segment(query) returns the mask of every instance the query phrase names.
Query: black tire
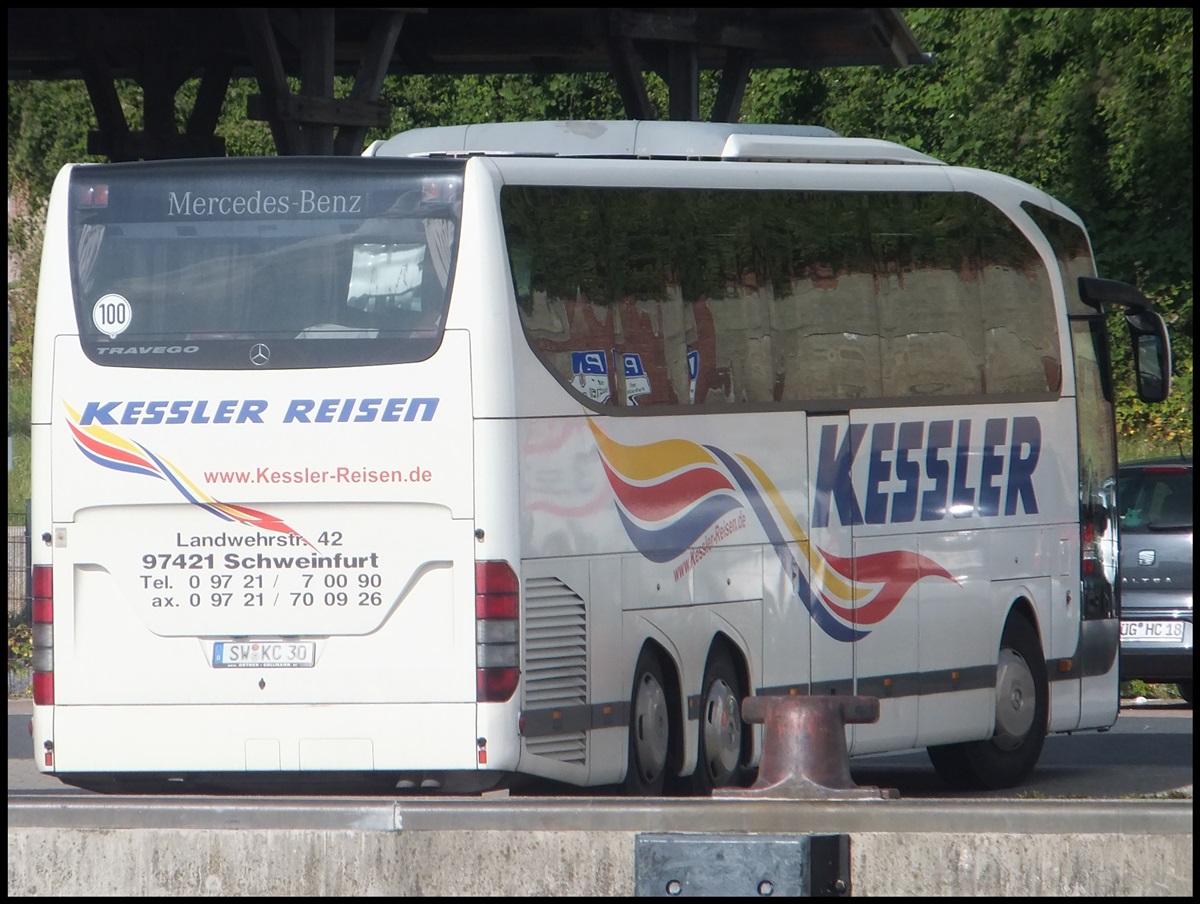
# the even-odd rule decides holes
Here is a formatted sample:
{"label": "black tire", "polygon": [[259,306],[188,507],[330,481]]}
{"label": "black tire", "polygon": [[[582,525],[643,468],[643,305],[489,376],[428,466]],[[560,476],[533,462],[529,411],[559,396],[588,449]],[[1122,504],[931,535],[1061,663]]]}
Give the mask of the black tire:
{"label": "black tire", "polygon": [[716,788],[745,784],[748,774],[748,763],[751,751],[751,736],[742,718],[741,701],[747,693],[728,653],[723,650],[716,650],[710,654],[706,667],[702,689],[697,762],[691,785],[692,793],[699,796],[708,796]]}
{"label": "black tire", "polygon": [[1014,787],[1030,775],[1039,759],[1047,734],[1049,695],[1045,660],[1036,631],[1025,617],[1013,614],[1006,625],[1000,645],[996,690],[996,714],[993,736],[987,740],[932,746],[926,751],[938,774],[950,787],[959,790],[993,790]]}
{"label": "black tire", "polygon": [[641,652],[635,671],[631,699],[627,773],[621,788],[622,793],[633,796],[659,797],[663,792],[671,747],[671,736],[668,700],[661,665],[657,656],[647,647]]}

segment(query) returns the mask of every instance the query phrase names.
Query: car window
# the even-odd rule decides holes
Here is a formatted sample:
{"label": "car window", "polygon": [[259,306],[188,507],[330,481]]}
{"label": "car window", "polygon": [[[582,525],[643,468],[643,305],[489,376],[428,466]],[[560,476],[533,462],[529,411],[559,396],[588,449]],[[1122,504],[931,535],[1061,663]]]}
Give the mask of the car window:
{"label": "car window", "polygon": [[1190,469],[1164,466],[1142,469],[1122,470],[1118,490],[1120,513],[1120,522],[1122,529],[1133,532],[1190,529],[1192,522],[1192,475]]}

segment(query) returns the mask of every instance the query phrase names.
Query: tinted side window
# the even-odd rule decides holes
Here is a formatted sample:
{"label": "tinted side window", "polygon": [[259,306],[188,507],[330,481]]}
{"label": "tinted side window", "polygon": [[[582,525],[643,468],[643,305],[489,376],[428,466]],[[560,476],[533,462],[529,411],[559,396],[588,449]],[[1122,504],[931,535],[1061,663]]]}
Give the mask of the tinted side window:
{"label": "tinted side window", "polygon": [[1039,256],[1009,219],[976,195],[948,194],[589,188],[506,186],[501,195],[505,232],[521,319],[529,341],[552,372],[593,404],[629,408],[661,405],[843,407],[847,401],[870,400],[877,404],[909,404],[921,400],[1056,396],[1061,386],[1061,365],[1049,276]]}

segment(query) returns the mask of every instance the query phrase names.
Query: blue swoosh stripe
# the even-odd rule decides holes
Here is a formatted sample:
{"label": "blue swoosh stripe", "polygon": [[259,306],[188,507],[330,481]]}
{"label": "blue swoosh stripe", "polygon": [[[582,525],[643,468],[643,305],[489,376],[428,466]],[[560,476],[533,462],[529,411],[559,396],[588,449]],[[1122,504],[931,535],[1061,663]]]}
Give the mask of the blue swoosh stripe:
{"label": "blue swoosh stripe", "polygon": [[737,500],[725,493],[706,499],[680,519],[671,523],[667,527],[656,529],[645,529],[636,524],[617,505],[617,511],[630,538],[640,553],[646,558],[656,563],[666,563],[678,557],[699,537],[729,511],[742,507]]}

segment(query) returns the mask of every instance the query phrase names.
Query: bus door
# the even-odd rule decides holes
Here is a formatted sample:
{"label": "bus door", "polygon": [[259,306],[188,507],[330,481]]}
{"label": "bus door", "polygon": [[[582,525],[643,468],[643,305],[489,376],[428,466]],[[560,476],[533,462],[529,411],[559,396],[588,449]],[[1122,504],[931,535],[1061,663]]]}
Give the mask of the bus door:
{"label": "bus door", "polygon": [[896,532],[910,522],[919,474],[896,473],[896,449],[902,444],[915,445],[914,427],[899,423],[890,415],[853,414],[849,417],[814,418],[810,428],[813,498],[814,589],[817,593],[813,647],[813,692],[849,693],[880,698],[880,718],[875,724],[852,726],[849,736],[853,753],[901,747],[915,742],[918,700],[916,681],[920,606],[915,586],[916,541],[909,532]]}
{"label": "bus door", "polygon": [[850,419],[845,416],[810,416],[808,423],[808,474],[810,518],[809,583],[807,605],[811,622],[810,673],[810,694],[852,694],[854,686],[854,638],[856,634],[848,598],[851,581],[847,574],[853,555],[852,514],[857,508],[847,503],[853,492],[847,462],[843,457]]}

